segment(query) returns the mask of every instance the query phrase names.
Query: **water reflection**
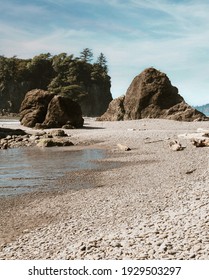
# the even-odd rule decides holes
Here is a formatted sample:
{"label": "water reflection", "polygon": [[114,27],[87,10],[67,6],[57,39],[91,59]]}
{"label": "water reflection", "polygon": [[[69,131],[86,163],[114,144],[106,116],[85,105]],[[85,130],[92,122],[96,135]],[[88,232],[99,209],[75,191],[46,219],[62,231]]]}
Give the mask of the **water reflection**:
{"label": "water reflection", "polygon": [[3,150],[0,151],[0,196],[22,193],[31,191],[32,190],[49,185],[50,181],[62,176],[69,171],[87,169],[93,169],[97,168],[96,160],[99,160],[105,157],[105,150],[95,149],[73,150],[69,148],[58,148],[54,147],[49,149],[29,148],[22,148]]}

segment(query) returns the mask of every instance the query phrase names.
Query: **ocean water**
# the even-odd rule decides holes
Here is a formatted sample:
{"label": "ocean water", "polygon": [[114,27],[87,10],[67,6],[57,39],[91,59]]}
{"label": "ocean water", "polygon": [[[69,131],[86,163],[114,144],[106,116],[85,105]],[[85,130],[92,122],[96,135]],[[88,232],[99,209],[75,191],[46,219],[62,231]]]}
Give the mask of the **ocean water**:
{"label": "ocean water", "polygon": [[0,197],[4,196],[21,194],[41,189],[48,188],[49,186],[53,186],[53,181],[62,176],[67,172],[71,171],[96,169],[98,165],[97,161],[102,159],[106,156],[106,152],[101,149],[88,149],[76,150],[71,147],[65,147],[39,148],[35,147],[33,148],[17,148],[4,150],[0,150]]}
{"label": "ocean water", "polygon": [[20,125],[20,121],[17,119],[5,119],[7,118],[3,119],[5,118],[0,118],[0,126],[6,127],[8,125]]}

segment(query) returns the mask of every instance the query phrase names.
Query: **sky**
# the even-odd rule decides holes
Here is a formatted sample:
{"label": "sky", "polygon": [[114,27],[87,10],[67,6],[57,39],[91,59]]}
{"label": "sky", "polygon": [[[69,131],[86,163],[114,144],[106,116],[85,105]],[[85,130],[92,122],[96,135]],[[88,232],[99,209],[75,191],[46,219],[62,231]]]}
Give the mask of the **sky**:
{"label": "sky", "polygon": [[49,53],[53,55],[65,52],[79,57],[81,51],[85,48],[90,48],[94,54],[95,61],[101,52],[106,56],[111,80],[111,92],[114,98],[125,94],[133,78],[149,67],[153,67],[167,74],[172,84],[177,87],[187,103],[194,106],[209,103],[209,0],[103,0],[6,0],[0,0],[0,54],[10,58],[15,55],[20,58],[31,58],[42,53]]}

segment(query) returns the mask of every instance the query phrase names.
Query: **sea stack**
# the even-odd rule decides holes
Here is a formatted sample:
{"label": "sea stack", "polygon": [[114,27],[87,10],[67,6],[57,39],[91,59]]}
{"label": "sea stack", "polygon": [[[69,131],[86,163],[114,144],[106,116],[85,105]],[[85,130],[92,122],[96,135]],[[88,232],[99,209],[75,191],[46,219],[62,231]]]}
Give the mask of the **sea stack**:
{"label": "sea stack", "polygon": [[153,68],[148,68],[134,78],[127,91],[125,96],[114,99],[109,105],[107,111],[97,120],[105,120],[109,121],[118,120],[130,120],[146,118],[159,118],[176,120],[183,121],[208,120],[208,118],[202,113],[193,108],[187,104],[182,96],[178,92],[177,87],[173,86],[166,74]]}
{"label": "sea stack", "polygon": [[64,126],[70,128],[80,128],[83,126],[84,120],[82,117],[82,113],[80,105],[76,102],[67,97],[50,93],[50,92],[38,89],[29,91],[26,95],[21,105],[20,112],[20,121],[23,126],[39,128],[60,128]]}

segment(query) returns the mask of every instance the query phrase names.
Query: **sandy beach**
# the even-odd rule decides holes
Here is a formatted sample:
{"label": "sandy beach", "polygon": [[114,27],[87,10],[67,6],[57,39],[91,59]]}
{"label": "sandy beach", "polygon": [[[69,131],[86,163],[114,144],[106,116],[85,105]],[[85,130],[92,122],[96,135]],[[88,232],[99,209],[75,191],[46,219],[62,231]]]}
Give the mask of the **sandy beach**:
{"label": "sandy beach", "polygon": [[[75,146],[68,149],[80,149],[97,148],[106,150],[107,156],[98,163],[102,167],[95,170],[72,171],[55,181],[56,188],[49,192],[42,191],[0,199],[0,259],[147,259],[209,259],[209,147],[196,148],[188,137],[180,137],[178,135],[196,133],[198,128],[209,129],[209,122],[182,122],[167,120],[147,119],[117,122],[99,122],[92,118],[85,118],[84,129],[67,130]],[[169,142],[177,139],[185,148],[181,151],[174,151],[169,148]],[[129,146],[131,151],[124,151],[118,148],[117,144]],[[68,187],[75,184],[79,184],[81,188],[75,189]],[[9,123],[9,127],[14,127],[14,123]],[[27,129],[19,125],[18,128]]]}

